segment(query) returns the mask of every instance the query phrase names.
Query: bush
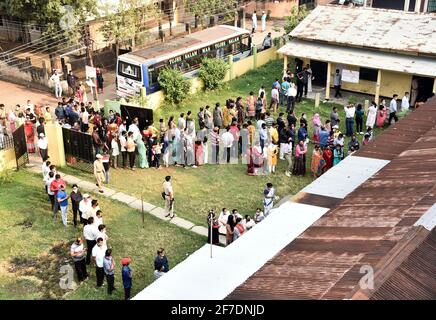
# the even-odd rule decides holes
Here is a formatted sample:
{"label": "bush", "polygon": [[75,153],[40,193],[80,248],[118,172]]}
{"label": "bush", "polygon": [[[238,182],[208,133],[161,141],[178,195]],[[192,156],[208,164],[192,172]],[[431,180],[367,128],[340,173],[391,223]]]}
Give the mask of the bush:
{"label": "bush", "polygon": [[222,83],[227,71],[229,67],[226,61],[222,59],[214,58],[203,58],[199,71],[199,76],[203,81],[206,89],[212,90],[220,87]]}
{"label": "bush", "polygon": [[166,99],[171,103],[177,104],[184,100],[189,94],[190,90],[190,83],[185,79],[183,75],[180,71],[175,69],[165,68],[159,72],[158,82],[165,94]]}
{"label": "bush", "polygon": [[0,186],[10,183],[13,181],[12,176],[12,170],[8,169],[5,169],[0,171]]}

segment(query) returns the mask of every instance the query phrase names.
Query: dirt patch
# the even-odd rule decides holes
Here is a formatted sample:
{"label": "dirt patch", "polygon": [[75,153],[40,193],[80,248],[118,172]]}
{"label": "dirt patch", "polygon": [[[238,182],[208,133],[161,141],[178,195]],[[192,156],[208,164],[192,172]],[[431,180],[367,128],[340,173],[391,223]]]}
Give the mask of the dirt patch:
{"label": "dirt patch", "polygon": [[69,290],[62,289],[60,285],[60,279],[66,274],[60,273],[61,266],[73,264],[69,256],[69,250],[71,243],[61,242],[54,246],[47,252],[35,258],[21,257],[15,257],[10,260],[8,268],[8,271],[22,277],[35,277],[40,280],[39,291],[41,293],[42,299],[61,299]]}
{"label": "dirt patch", "polygon": [[24,228],[22,229],[31,228],[33,225],[33,221],[29,220],[31,219],[27,219],[20,223],[18,223],[14,226],[21,226]]}

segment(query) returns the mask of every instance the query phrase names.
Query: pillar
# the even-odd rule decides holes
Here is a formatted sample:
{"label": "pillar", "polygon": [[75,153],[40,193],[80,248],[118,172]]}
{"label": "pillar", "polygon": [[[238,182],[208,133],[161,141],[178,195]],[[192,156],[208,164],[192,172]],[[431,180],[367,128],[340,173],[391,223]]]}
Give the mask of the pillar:
{"label": "pillar", "polygon": [[257,47],[255,46],[254,45],[252,49],[253,51],[253,69],[256,69],[257,67]]}
{"label": "pillar", "polygon": [[421,6],[422,0],[416,0],[415,5],[415,10],[413,11],[417,12],[420,12],[421,10]]}
{"label": "pillar", "polygon": [[433,92],[434,93],[436,94],[436,78],[434,78]]}
{"label": "pillar", "polygon": [[369,100],[365,100],[364,103],[364,110],[366,115],[368,114],[369,104]]}
{"label": "pillar", "polygon": [[285,53],[284,55],[284,59],[283,70],[283,77],[287,76],[286,75],[288,61],[288,57]]}
{"label": "pillar", "polygon": [[409,11],[410,1],[411,0],[405,0],[404,5],[404,11]]}
{"label": "pillar", "polygon": [[319,92],[315,94],[315,108],[318,108],[320,103],[320,94]]}
{"label": "pillar", "polygon": [[47,123],[45,126],[45,133],[47,137],[48,143],[48,154],[50,158],[51,163],[59,167],[65,166],[66,165],[64,148],[62,128],[56,121],[55,123]]}
{"label": "pillar", "polygon": [[379,104],[380,91],[381,81],[381,71],[379,68],[378,73],[376,85],[375,100],[376,104]]}
{"label": "pillar", "polygon": [[331,71],[332,67],[330,62],[328,62],[327,67],[327,74],[326,87],[325,100],[329,100],[330,98],[330,93],[331,75]]}
{"label": "pillar", "polygon": [[234,71],[233,67],[234,69],[233,62],[233,55],[230,55],[227,57],[228,61],[227,60],[229,67],[228,71],[229,73],[229,81],[233,79],[234,77]]}

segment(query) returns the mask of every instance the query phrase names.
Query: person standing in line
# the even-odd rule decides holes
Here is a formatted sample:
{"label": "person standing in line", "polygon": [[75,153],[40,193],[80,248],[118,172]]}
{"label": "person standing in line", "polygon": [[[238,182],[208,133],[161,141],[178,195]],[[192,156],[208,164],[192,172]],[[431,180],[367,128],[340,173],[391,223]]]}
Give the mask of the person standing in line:
{"label": "person standing in line", "polygon": [[87,242],[87,251],[86,264],[89,265],[91,261],[91,257],[92,251],[96,243],[98,232],[94,224],[94,218],[90,217],[87,222],[83,229],[83,236]]}
{"label": "person standing in line", "polygon": [[175,218],[174,209],[174,195],[173,188],[171,182],[171,176],[166,176],[164,181],[163,184],[163,190],[162,195],[165,200],[165,210],[167,213],[165,217]]}
{"label": "person standing in line", "polygon": [[306,72],[308,77],[307,88],[307,92],[311,93],[312,91],[312,84],[313,76],[312,74],[313,72],[310,65],[308,63],[306,66]]}
{"label": "person standing in line", "polygon": [[345,111],[346,119],[346,135],[350,138],[353,134],[354,117],[355,115],[356,109],[354,105],[355,104],[350,104],[343,110]]}
{"label": "person standing in line", "polygon": [[47,177],[46,180],[46,190],[51,203],[51,208],[53,211],[55,203],[55,198],[54,193],[50,188],[51,184],[55,179],[55,173],[53,172],[49,172]]}
{"label": "person standing in line", "polygon": [[88,222],[87,221],[87,212],[92,208],[92,204],[91,197],[87,193],[83,194],[83,198],[79,203],[80,222],[85,226]]}
{"label": "person standing in line", "polygon": [[57,69],[56,71],[55,69],[54,72],[50,78],[50,80],[54,85],[55,93],[55,97],[59,99],[60,99],[62,95],[62,91],[61,80],[62,73],[58,73]]}
{"label": "person standing in line", "polygon": [[257,28],[257,16],[256,11],[254,11],[252,17],[252,33],[256,33],[255,32]]}
{"label": "person standing in line", "polygon": [[394,94],[392,99],[390,103],[389,110],[390,112],[388,120],[388,124],[390,125],[393,118],[395,121],[395,123],[398,122],[398,118],[396,114],[397,110],[397,101],[398,95],[396,94]]}
{"label": "person standing in line", "polygon": [[117,169],[118,165],[118,159],[120,152],[119,145],[119,141],[118,134],[114,134],[113,138],[111,142],[111,153],[112,167],[115,169]]}
{"label": "person standing in line", "polygon": [[71,96],[75,96],[77,87],[77,82],[78,78],[72,73],[74,72],[70,70],[68,75],[67,75],[68,93]]}
{"label": "person standing in line", "polygon": [[120,149],[122,157],[122,164],[124,169],[127,168],[127,148],[126,150],[127,142],[127,133],[126,131],[122,131],[119,139],[120,143]]}
{"label": "person standing in line", "polygon": [[78,281],[81,282],[88,279],[88,275],[86,267],[86,256],[87,250],[83,245],[83,241],[81,237],[77,237],[75,241],[73,243],[70,248],[70,256],[72,257],[77,275]]}
{"label": "person standing in line", "polygon": [[339,69],[336,69],[336,70],[333,81],[334,85],[335,93],[335,98],[339,97],[342,98],[342,96],[340,92],[342,80],[341,81],[342,77]]}
{"label": "person standing in line", "polygon": [[271,33],[270,31],[264,39],[262,44],[263,46],[263,48],[264,50],[268,49],[272,47],[272,40]]}
{"label": "person standing in line", "polygon": [[219,146],[220,142],[219,129],[218,127],[214,127],[213,131],[209,134],[212,150],[212,158],[211,163],[218,164],[219,164]]}
{"label": "person standing in line", "polygon": [[61,178],[60,174],[55,174],[55,179],[51,182],[50,187],[50,191],[53,192],[54,197],[53,216],[54,220],[56,220],[58,211],[59,211],[58,192],[60,189],[60,187],[62,184],[65,188],[66,184]]}
{"label": "person standing in line", "polygon": [[124,291],[124,297],[125,301],[130,299],[130,294],[132,286],[132,271],[130,267],[131,259],[127,257],[121,260],[122,268],[122,276]]}
{"label": "person standing in line", "polygon": [[136,156],[135,149],[136,146],[135,141],[133,138],[133,132],[130,132],[129,130],[128,135],[126,142],[126,149],[129,160],[130,169],[133,171],[135,170],[134,165],[135,167],[135,160]]}
{"label": "person standing in line", "polygon": [[109,174],[110,166],[110,155],[108,153],[104,153],[102,157],[102,163],[104,168],[105,174],[105,178],[104,183],[107,184],[109,183],[109,178],[110,178]]}
{"label": "person standing in line", "polygon": [[77,226],[77,217],[78,211],[80,216],[79,207],[80,203],[83,199],[81,192],[78,189],[77,183],[72,186],[72,192],[70,193],[70,197],[72,206],[73,216],[73,222],[75,229]]}
{"label": "person standing in line", "polygon": [[266,27],[267,13],[266,15],[265,11],[262,12],[261,21],[261,28],[262,32],[265,32],[266,31]]}
{"label": "person standing in line", "polygon": [[161,276],[169,271],[169,263],[167,257],[166,257],[164,248],[160,248],[157,252],[157,255],[154,261],[154,271],[155,279],[159,278]]}
{"label": "person standing in line", "polygon": [[108,248],[105,252],[105,256],[103,262],[103,267],[107,282],[108,286],[107,291],[109,295],[111,295],[113,291],[114,289],[115,291],[114,282],[114,275],[115,265],[114,260],[112,256],[112,250]]}
{"label": "person standing in line", "polygon": [[339,126],[340,120],[337,107],[333,107],[332,112],[330,114],[331,126],[332,128],[337,125]]}
{"label": "person standing in line", "polygon": [[377,106],[375,102],[373,101],[369,107],[368,110],[366,125],[366,128],[374,128],[377,114]]}
{"label": "person standing in line", "polygon": [[103,286],[105,272],[104,274],[104,260],[107,248],[107,247],[103,245],[103,241],[102,237],[97,239],[97,243],[92,249],[92,259],[95,264],[96,268],[96,276],[97,288],[99,288]]}
{"label": "person standing in line", "polygon": [[68,206],[68,201],[69,197],[66,192],[65,187],[65,185],[60,185],[60,189],[57,193],[57,200],[59,204],[61,212],[62,221],[65,227],[67,227]]}
{"label": "person standing in line", "polygon": [[360,134],[363,135],[363,126],[364,110],[361,104],[358,104],[356,108],[355,114],[356,130],[356,134]]}
{"label": "person standing in line", "polygon": [[43,162],[47,160],[48,158],[48,143],[47,138],[46,138],[44,133],[40,133],[39,136],[39,138],[37,142],[37,147],[39,150],[39,152]]}
{"label": "person standing in line", "polygon": [[97,88],[97,92],[99,93],[103,93],[103,84],[104,80],[102,72],[100,68],[96,68],[96,72]]}
{"label": "person standing in line", "polygon": [[102,184],[105,179],[105,170],[102,161],[103,156],[101,154],[97,154],[96,157],[96,161],[95,159],[93,167],[94,169],[94,174],[96,181],[96,185],[98,186],[100,194],[101,193],[103,193]]}

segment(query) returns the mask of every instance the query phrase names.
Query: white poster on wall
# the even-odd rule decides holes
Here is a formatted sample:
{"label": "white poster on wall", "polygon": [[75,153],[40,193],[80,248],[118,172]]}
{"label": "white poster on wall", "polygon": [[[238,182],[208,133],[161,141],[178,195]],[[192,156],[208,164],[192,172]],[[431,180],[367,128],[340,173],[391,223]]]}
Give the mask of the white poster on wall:
{"label": "white poster on wall", "polygon": [[86,78],[96,78],[96,68],[89,66],[85,66],[86,76]]}
{"label": "white poster on wall", "polygon": [[355,71],[344,69],[342,71],[342,81],[345,82],[355,83],[359,83],[359,71]]}

